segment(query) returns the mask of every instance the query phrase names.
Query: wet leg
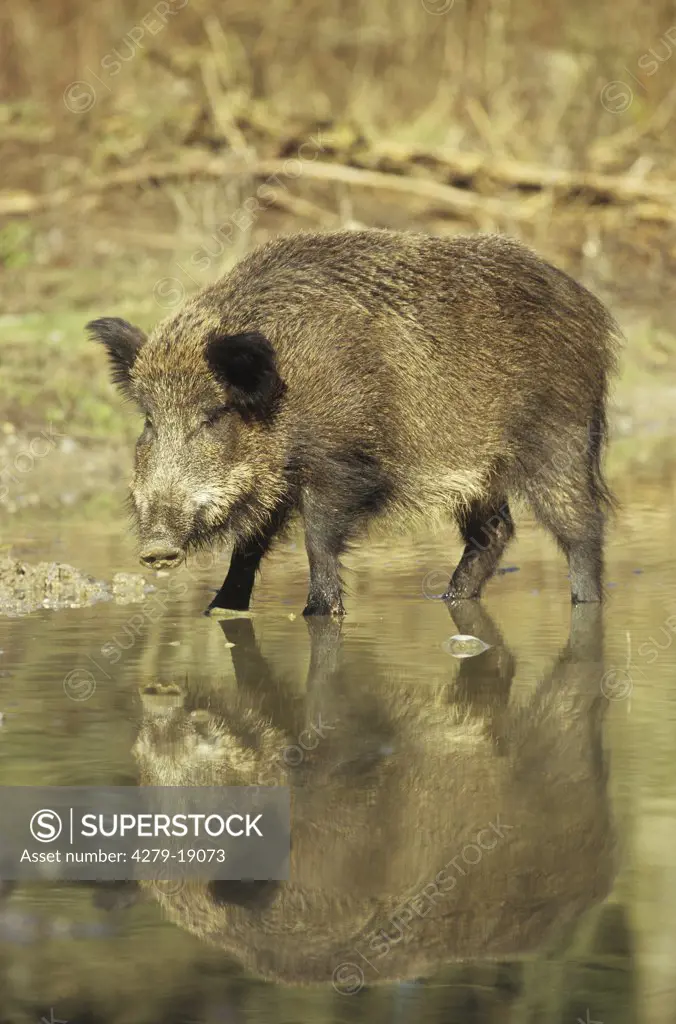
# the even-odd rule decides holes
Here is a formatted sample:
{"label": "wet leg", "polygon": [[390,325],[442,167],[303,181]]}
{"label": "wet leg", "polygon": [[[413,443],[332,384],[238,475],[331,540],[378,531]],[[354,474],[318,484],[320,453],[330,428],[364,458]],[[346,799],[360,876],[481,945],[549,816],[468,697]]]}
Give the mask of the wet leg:
{"label": "wet leg", "polygon": [[346,533],[342,524],[343,518],[334,511],[309,496],[304,503],[305,541],[310,571],[310,586],[306,605],[303,611],[304,616],[323,615],[344,616],[344,609],[342,600],[343,588],[340,576],[340,557],[346,546]]}
{"label": "wet leg", "polygon": [[485,583],[495,571],[506,546],[514,534],[514,528],[507,500],[499,498],[490,503],[476,503],[458,516],[458,522],[465,544],[463,555],[451,579],[448,590],[443,596],[443,600],[454,601],[478,598]]}
{"label": "wet leg", "polygon": [[257,572],[261,562],[275,538],[285,524],[288,514],[286,509],[280,509],[270,520],[265,529],[254,537],[235,547],[227,575],[219,591],[210,604],[208,611],[215,608],[244,611],[248,610]]}

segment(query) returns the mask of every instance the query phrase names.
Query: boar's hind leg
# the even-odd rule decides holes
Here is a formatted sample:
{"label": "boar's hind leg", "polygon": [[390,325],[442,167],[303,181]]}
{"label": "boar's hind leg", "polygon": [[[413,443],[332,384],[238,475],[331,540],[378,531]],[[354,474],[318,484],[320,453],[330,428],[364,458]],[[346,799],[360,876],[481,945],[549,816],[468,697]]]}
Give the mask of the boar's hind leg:
{"label": "boar's hind leg", "polygon": [[448,590],[443,596],[444,600],[453,601],[478,598],[485,583],[494,572],[501,556],[515,530],[506,498],[499,498],[489,503],[475,503],[458,515],[458,524],[466,545],[461,559],[451,579]]}
{"label": "boar's hind leg", "polygon": [[604,520],[600,496],[597,492],[593,475],[582,465],[575,465],[564,473],[541,474],[528,485],[527,496],[537,519],[552,533],[568,560],[571,590],[571,599],[574,604],[601,601],[602,595],[603,543]]}
{"label": "boar's hind leg", "polygon": [[261,561],[269,549],[271,544],[286,522],[288,514],[286,509],[281,509],[270,520],[266,528],[254,537],[235,546],[227,575],[219,591],[210,604],[208,610],[216,608],[243,611],[248,610],[256,576]]}

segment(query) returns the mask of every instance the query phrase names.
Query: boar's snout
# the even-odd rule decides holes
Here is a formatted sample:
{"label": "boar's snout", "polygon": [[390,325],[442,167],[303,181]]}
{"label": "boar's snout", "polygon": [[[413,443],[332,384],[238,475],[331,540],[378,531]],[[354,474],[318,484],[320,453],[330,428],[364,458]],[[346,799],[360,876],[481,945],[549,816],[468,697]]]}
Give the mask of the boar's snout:
{"label": "boar's snout", "polygon": [[179,564],[186,555],[183,549],[164,539],[158,538],[147,543],[140,555],[140,561],[144,566],[156,569],[167,568],[172,568]]}

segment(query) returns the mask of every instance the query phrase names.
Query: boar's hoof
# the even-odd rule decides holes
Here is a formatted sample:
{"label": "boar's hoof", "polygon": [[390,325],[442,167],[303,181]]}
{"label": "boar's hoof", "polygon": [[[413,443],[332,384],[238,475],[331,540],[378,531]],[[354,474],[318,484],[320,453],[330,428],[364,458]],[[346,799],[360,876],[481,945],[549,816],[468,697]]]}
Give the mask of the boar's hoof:
{"label": "boar's hoof", "polygon": [[480,596],[480,592],[464,592],[450,587],[445,593],[441,595],[441,600],[450,604],[455,604],[463,601],[474,600],[479,600]]}
{"label": "boar's hoof", "polygon": [[345,615],[345,611],[341,599],[331,601],[326,598],[321,597],[319,598],[310,598],[302,613],[305,617],[316,616],[328,616],[341,617]]}
{"label": "boar's hoof", "polygon": [[229,598],[218,594],[211,602],[205,611],[205,615],[209,615],[213,611],[235,611],[244,612],[249,611],[250,605],[249,599],[235,596]]}

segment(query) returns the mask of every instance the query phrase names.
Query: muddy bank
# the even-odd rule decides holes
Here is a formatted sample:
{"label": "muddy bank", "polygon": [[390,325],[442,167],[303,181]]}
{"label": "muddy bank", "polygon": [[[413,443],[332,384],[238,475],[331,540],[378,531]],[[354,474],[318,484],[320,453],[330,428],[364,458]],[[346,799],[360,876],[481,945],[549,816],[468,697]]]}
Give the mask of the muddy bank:
{"label": "muddy bank", "polygon": [[68,609],[86,607],[101,601],[113,600],[117,605],[140,602],[154,589],[141,574],[115,573],[110,582],[99,580],[67,564],[54,562],[43,562],[32,565],[12,558],[0,560],[0,615],[11,617],[25,615],[40,609]]}

